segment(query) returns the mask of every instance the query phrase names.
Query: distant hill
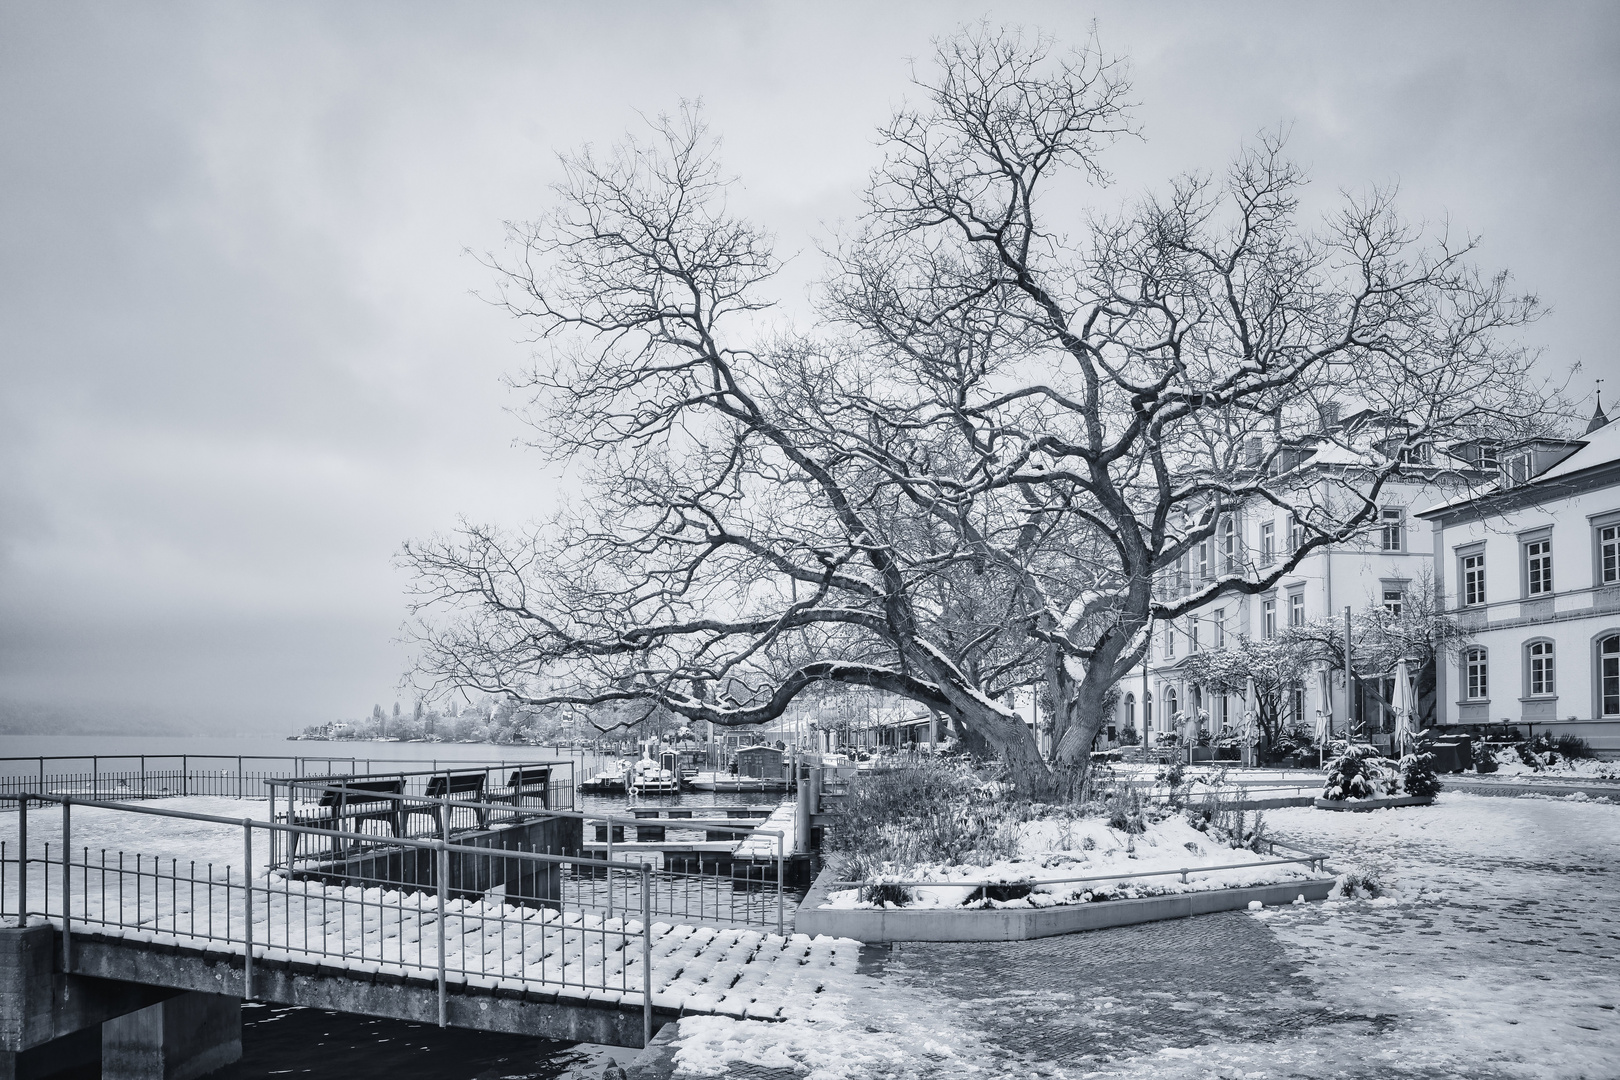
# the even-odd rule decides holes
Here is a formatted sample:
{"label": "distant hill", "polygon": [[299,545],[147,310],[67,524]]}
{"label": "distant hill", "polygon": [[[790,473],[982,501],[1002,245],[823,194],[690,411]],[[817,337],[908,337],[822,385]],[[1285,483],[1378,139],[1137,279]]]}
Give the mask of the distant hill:
{"label": "distant hill", "polygon": [[166,736],[196,734],[201,726],[180,714],[171,715],[149,707],[121,707],[86,705],[65,705],[0,699],[0,735],[153,735]]}

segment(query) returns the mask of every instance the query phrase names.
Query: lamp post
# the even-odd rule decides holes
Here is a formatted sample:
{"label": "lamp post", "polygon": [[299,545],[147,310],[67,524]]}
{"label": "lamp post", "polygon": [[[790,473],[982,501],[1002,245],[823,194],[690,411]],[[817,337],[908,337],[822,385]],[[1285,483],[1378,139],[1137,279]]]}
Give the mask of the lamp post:
{"label": "lamp post", "polygon": [[1345,697],[1346,715],[1346,734],[1347,744],[1354,739],[1354,707],[1351,632],[1351,607],[1347,605],[1344,609],[1345,655],[1345,667],[1346,689]]}

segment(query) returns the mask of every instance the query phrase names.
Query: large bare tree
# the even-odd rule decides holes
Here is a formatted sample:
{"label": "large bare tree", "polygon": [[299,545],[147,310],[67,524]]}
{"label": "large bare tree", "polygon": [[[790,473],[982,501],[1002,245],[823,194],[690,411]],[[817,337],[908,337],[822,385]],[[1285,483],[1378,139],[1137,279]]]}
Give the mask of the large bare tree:
{"label": "large bare tree", "polygon": [[[495,260],[507,309],[536,328],[537,364],[519,384],[532,393],[537,442],[589,487],[572,509],[519,536],[480,526],[406,547],[422,593],[422,669],[430,679],[545,703],[647,702],[724,725],[777,717],[804,688],[829,681],[888,690],[946,714],[1000,752],[1027,791],[1080,784],[1109,692],[1142,655],[1150,623],[1190,613],[1224,595],[1267,590],[1311,551],[1367,529],[1384,485],[1415,470],[1435,471],[1434,446],[1497,429],[1518,431],[1535,409],[1526,358],[1505,333],[1534,316],[1535,303],[1469,265],[1472,242],[1427,236],[1399,220],[1385,192],[1346,201],[1314,229],[1296,220],[1303,178],[1271,137],[1243,153],[1223,178],[1185,177],[1121,210],[1099,211],[1106,144],[1130,131],[1123,71],[1092,46],[1061,55],[1047,42],[979,29],[942,42],[916,105],[887,124],[861,224],[827,251],[829,274],[817,325],[792,334],[768,329],[766,289],[776,267],[766,235],[727,211],[725,182],[699,118],[689,110],[604,155],[574,155],[551,216],[512,228],[513,252]],[[1261,503],[1296,513],[1301,542],[1263,570],[1239,557],[1187,590],[1165,590],[1161,581],[1241,507]],[[1036,683],[1053,706],[1054,753],[1046,762],[1005,695]],[[1324,426],[1326,403],[1348,404],[1364,422]],[[1297,469],[1328,454],[1344,467]]]}

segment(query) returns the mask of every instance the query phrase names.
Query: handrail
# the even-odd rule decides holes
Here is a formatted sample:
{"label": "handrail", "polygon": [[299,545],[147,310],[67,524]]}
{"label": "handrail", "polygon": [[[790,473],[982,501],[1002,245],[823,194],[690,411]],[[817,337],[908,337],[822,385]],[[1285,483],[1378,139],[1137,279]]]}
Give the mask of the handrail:
{"label": "handrail", "polygon": [[1277,865],[1310,863],[1314,873],[1318,859],[1293,858],[1268,860],[1216,866],[1192,866],[1166,870],[1125,874],[1109,874],[1062,878],[1032,878],[977,880],[922,880],[918,881],[892,880],[881,875],[862,881],[835,881],[834,886],[857,887],[874,883],[907,887],[954,887],[981,888],[994,886],[1068,884],[1090,881],[1114,881],[1180,874],[1184,883],[1190,874]]}
{"label": "handrail", "polygon": [[[75,806],[114,810],[160,817],[175,818],[239,827],[261,828],[285,832],[375,842],[384,838],[387,844],[418,849],[451,851],[486,856],[498,853],[503,859],[508,857],[537,861],[567,863],[600,869],[605,860],[555,855],[517,849],[491,849],[454,843],[446,840],[422,840],[406,837],[381,838],[373,834],[321,828],[246,818],[234,818],[188,811],[167,810],[128,803],[84,799],[68,796],[0,793],[0,801],[26,799],[32,802],[50,802]],[[623,862],[615,865],[637,868],[640,862]]]}
{"label": "handrail", "polygon": [[[515,808],[509,803],[497,801],[481,801],[399,793],[367,791],[367,799],[407,801],[424,806],[441,806],[446,808],[485,809],[502,809],[548,816],[575,818],[586,821],[647,827],[655,821],[667,828],[701,828],[738,833],[785,836],[785,830],[764,829],[752,824],[742,823],[742,819],[658,819],[627,817],[606,812],[535,808]],[[342,784],[317,785],[299,784],[317,790],[344,791]],[[379,839],[375,834],[358,834],[373,842]],[[75,799],[75,803],[84,805],[84,800]],[[18,799],[23,795],[3,796]],[[330,830],[315,830],[324,833]]]}

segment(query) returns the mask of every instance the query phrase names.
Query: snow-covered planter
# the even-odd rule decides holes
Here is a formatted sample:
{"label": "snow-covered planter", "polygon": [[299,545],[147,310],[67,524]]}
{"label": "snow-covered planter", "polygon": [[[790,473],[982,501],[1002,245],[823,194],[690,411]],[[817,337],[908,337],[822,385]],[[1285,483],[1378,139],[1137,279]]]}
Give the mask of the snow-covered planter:
{"label": "snow-covered planter", "polygon": [[[1331,763],[1323,794],[1313,802],[1318,809],[1364,811],[1377,809],[1431,804],[1440,786],[1434,774],[1431,755],[1423,754],[1402,759],[1399,777],[1375,747],[1364,744],[1351,744]],[[1401,779],[1411,776],[1416,788],[1402,791]]]}

